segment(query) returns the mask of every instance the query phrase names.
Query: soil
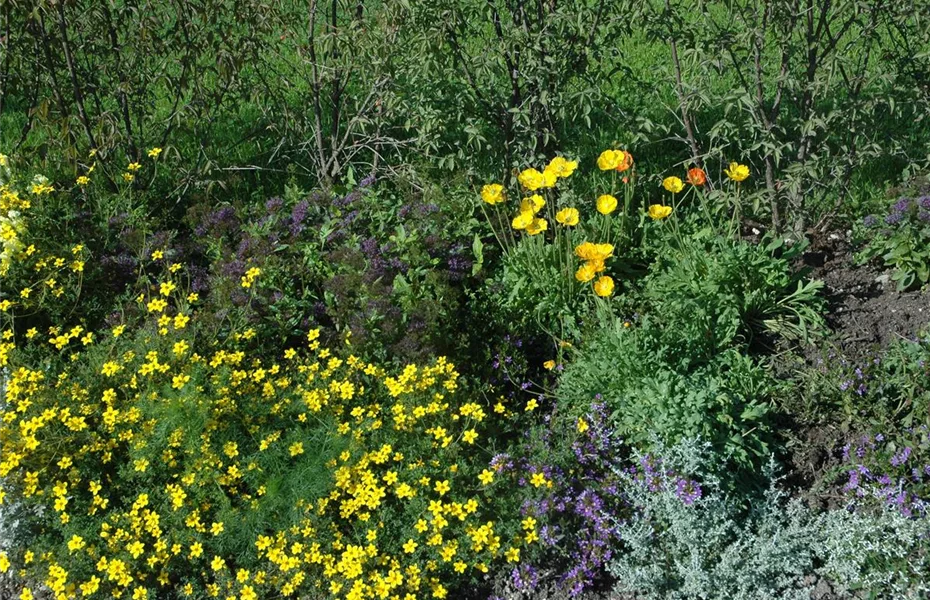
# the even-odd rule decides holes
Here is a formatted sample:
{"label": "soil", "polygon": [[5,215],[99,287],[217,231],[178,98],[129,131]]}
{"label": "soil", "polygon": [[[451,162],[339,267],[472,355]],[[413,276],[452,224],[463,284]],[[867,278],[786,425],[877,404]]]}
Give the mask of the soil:
{"label": "soil", "polygon": [[841,352],[852,359],[872,355],[900,338],[914,339],[930,321],[930,293],[920,290],[897,292],[888,271],[879,264],[856,265],[853,256],[854,251],[847,232],[833,232],[815,241],[803,256],[801,264],[811,269],[810,277],[823,280],[825,284],[824,294],[828,302],[827,323],[834,332],[833,339]]}

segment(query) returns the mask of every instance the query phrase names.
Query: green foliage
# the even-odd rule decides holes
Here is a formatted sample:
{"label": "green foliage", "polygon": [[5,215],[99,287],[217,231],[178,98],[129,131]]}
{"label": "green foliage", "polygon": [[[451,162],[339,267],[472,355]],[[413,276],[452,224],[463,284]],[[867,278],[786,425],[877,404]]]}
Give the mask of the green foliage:
{"label": "green foliage", "polygon": [[750,470],[770,451],[771,430],[769,402],[775,386],[763,368],[753,359],[732,348],[722,350],[709,359],[683,353],[662,343],[663,329],[648,316],[627,328],[619,319],[613,328],[602,329],[589,339],[577,357],[568,364],[560,382],[559,395],[574,406],[599,394],[607,404],[620,435],[640,445],[649,444],[654,436],[669,443],[690,437],[706,439],[721,456],[740,468]]}
{"label": "green foliage", "polygon": [[664,330],[662,344],[670,349],[664,356],[679,357],[685,367],[691,357],[701,360],[709,358],[722,349],[742,345],[750,347],[762,341],[763,334],[778,335],[791,340],[809,341],[823,331],[822,300],[816,293],[824,285],[818,281],[804,281],[790,269],[790,260],[803,250],[803,244],[785,248],[781,239],[755,244],[713,236],[709,230],[701,230],[681,242],[683,247],[659,251],[656,266],[643,283],[642,296],[646,309]]}
{"label": "green foliage", "polygon": [[814,526],[816,533],[814,552],[824,562],[821,571],[872,600],[883,598],[923,598],[930,592],[926,575],[930,570],[930,556],[926,551],[930,528],[927,519],[910,519],[890,510],[874,514],[865,514],[840,510],[830,510],[817,517]]}
{"label": "green foliage", "polygon": [[[926,160],[925,141],[919,143],[910,124],[930,118],[930,106],[920,70],[926,71],[928,39],[926,28],[913,18],[913,10],[927,2],[905,5],[870,2],[830,3],[809,11],[797,0],[720,2],[666,2],[657,0],[641,6],[646,36],[653,44],[666,46],[660,88],[681,124],[664,125],[681,140],[678,153],[683,161],[723,163],[734,158],[746,158],[757,175],[749,198],[753,214],[766,218],[773,229],[785,228],[799,233],[828,223],[859,191],[870,194],[868,180],[890,181],[899,173]],[[709,169],[713,181],[723,179],[719,169]],[[885,171],[872,167],[883,163]]]}
{"label": "green foliage", "polygon": [[[701,473],[702,497],[691,505],[682,502],[673,489],[651,490],[641,486],[625,486],[637,511],[635,517],[618,523],[626,547],[611,565],[617,592],[633,592],[651,599],[683,599],[688,598],[727,599],[810,598],[817,577],[867,598],[919,598],[928,591],[925,575],[929,566],[925,545],[930,530],[925,519],[909,519],[891,511],[866,514],[835,509],[816,514],[781,489],[771,464],[765,470],[769,488],[745,510],[713,476],[715,456],[711,449],[689,442],[662,449],[663,466],[680,472]],[[623,472],[625,480],[634,477]]]}
{"label": "green foliage", "polygon": [[910,190],[914,194],[900,197],[896,200],[883,220],[874,215],[867,216],[860,231],[860,237],[866,242],[866,246],[858,255],[859,260],[863,262],[880,257],[886,267],[893,268],[892,280],[896,282],[898,291],[903,291],[916,286],[926,285],[930,279],[930,218],[930,184],[918,183]]}
{"label": "green foliage", "polygon": [[660,254],[654,269],[642,282],[641,290],[633,303],[640,317],[632,322],[619,321],[593,332],[561,379],[560,394],[574,404],[601,393],[612,410],[621,434],[646,444],[653,434],[670,443],[686,437],[701,437],[711,442],[715,450],[738,466],[748,469],[771,451],[770,403],[777,385],[758,360],[744,353],[762,333],[779,333],[793,339],[808,335],[822,326],[815,284],[797,282],[790,270],[787,258],[773,258],[777,243],[766,247],[699,235],[685,241],[680,249],[670,247]]}
{"label": "green foliage", "polygon": [[683,502],[674,488],[652,490],[645,486],[627,485],[636,516],[618,524],[625,547],[609,567],[616,581],[615,592],[636,592],[648,599],[680,599],[691,598],[757,600],[773,598],[808,599],[812,586],[804,582],[804,576],[813,573],[816,562],[812,547],[816,531],[811,524],[811,515],[798,500],[790,501],[771,476],[774,467],[771,462],[765,469],[766,477],[772,483],[747,512],[712,473],[719,467],[713,464],[715,455],[709,447],[688,442],[659,448],[663,468],[696,475],[701,484],[701,497],[690,505]]}
{"label": "green foliage", "polygon": [[879,355],[862,357],[858,359],[848,358],[834,351],[827,351],[810,367],[801,369],[798,377],[799,401],[803,404],[792,409],[811,423],[831,418],[837,421],[846,429],[853,431],[880,431],[887,435],[896,430],[930,424],[930,388],[927,384],[927,377],[930,372],[930,338],[925,334],[914,340],[901,340],[884,349]]}

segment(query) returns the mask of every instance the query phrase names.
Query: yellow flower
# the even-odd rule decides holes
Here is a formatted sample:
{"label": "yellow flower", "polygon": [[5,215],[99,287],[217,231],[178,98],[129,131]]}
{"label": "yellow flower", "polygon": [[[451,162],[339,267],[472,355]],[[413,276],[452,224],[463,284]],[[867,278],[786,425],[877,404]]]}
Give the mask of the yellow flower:
{"label": "yellow flower", "polygon": [[161,152],[162,152],[162,148],[156,147],[154,148],[153,148],[148,151],[148,155],[150,158],[157,159]]}
{"label": "yellow flower", "polygon": [[135,162],[131,162],[127,167],[127,171],[136,171],[141,168],[141,164]]}
{"label": "yellow flower", "polygon": [[530,400],[526,403],[525,410],[527,412],[533,411],[536,408],[538,407],[538,401],[534,398]]}
{"label": "yellow flower", "polygon": [[126,172],[122,174],[122,177],[125,182],[130,183],[134,180],[135,176],[132,173]]}
{"label": "yellow flower", "polygon": [[78,535],[73,535],[69,541],[67,545],[70,552],[72,553],[81,549],[86,545],[85,541]]}
{"label": "yellow flower", "polygon": [[618,203],[617,199],[613,196],[608,194],[605,194],[598,197],[596,203],[597,211],[606,216],[616,210]]}
{"label": "yellow flower", "polygon": [[538,472],[531,475],[530,482],[533,486],[538,488],[546,483],[546,479],[544,474]]}
{"label": "yellow flower", "polygon": [[292,457],[299,455],[304,453],[304,450],[302,442],[296,442],[289,447],[289,452]]}
{"label": "yellow flower", "polygon": [[511,547],[505,553],[505,555],[507,562],[519,562],[520,558],[520,549]]}
{"label": "yellow flower", "polygon": [[535,218],[532,212],[520,212],[517,217],[512,220],[512,227],[517,230],[525,229],[533,222]]}
{"label": "yellow flower", "polygon": [[76,184],[79,186],[85,186],[90,183],[90,178],[86,176],[79,176],[76,180]]}
{"label": "yellow flower", "polygon": [[576,272],[575,275],[576,280],[584,283],[590,281],[595,278],[596,272],[595,267],[592,262],[588,261],[581,265]]}
{"label": "yellow flower", "polygon": [[557,175],[554,170],[547,167],[542,173],[543,181],[542,187],[546,188],[550,188],[554,187],[558,179]]}
{"label": "yellow flower", "polygon": [[445,495],[450,489],[450,484],[448,480],[442,481],[436,481],[434,490],[441,496]]}
{"label": "yellow flower", "polygon": [[597,164],[600,170],[614,170],[624,162],[625,155],[623,151],[615,150],[604,150],[597,159]]}
{"label": "yellow flower", "polygon": [[521,172],[518,176],[518,180],[524,188],[530,191],[534,191],[544,186],[546,182],[544,175],[534,168],[530,168]]}
{"label": "yellow flower", "polygon": [[152,260],[159,260],[164,258],[164,254],[162,250],[157,250],[152,252],[151,257]]}
{"label": "yellow flower", "polygon": [[538,213],[545,205],[545,199],[541,196],[537,194],[521,199],[520,212],[523,213],[528,212],[534,215]]}
{"label": "yellow flower", "polygon": [[584,242],[575,248],[575,253],[580,259],[591,261],[601,261],[605,260],[611,256],[614,249],[613,245],[607,243],[599,244],[594,244],[590,242]]}
{"label": "yellow flower", "polygon": [[543,367],[548,370],[552,370],[556,367],[556,362],[553,360],[548,360],[543,363]]}
{"label": "yellow flower", "polygon": [[556,217],[556,221],[567,227],[576,226],[579,222],[579,211],[575,208],[564,208],[557,212]]}
{"label": "yellow flower", "polygon": [[671,176],[663,179],[663,185],[664,189],[674,194],[681,192],[684,188],[684,184],[681,179],[675,176]]}
{"label": "yellow flower", "polygon": [[526,227],[527,234],[532,236],[545,231],[548,229],[548,222],[544,219],[538,218],[534,218],[532,222]]}
{"label": "yellow flower", "polygon": [[594,290],[597,295],[601,297],[607,297],[613,294],[614,288],[614,282],[612,278],[608,276],[601,276],[594,284]]}
{"label": "yellow flower", "polygon": [[552,159],[546,169],[548,171],[552,171],[558,178],[566,178],[573,174],[577,167],[577,161],[568,160],[560,156]]}
{"label": "yellow flower", "polygon": [[418,545],[413,539],[408,539],[408,541],[403,545],[403,549],[405,553],[410,554],[414,552]]}
{"label": "yellow flower", "polygon": [[648,214],[652,219],[657,220],[663,219],[669,216],[672,212],[672,208],[668,206],[664,206],[659,204],[654,204],[649,206],[648,210]]}
{"label": "yellow flower", "polygon": [[478,477],[480,482],[485,485],[489,484],[493,481],[494,477],[494,473],[492,471],[485,469],[480,473]]}
{"label": "yellow flower", "polygon": [[211,567],[214,571],[218,571],[222,570],[225,566],[225,562],[222,558],[218,556],[214,556],[213,560],[211,562]]}
{"label": "yellow flower", "polygon": [[583,418],[579,417],[577,423],[577,431],[580,433],[584,433],[589,429],[589,425],[587,423]]}
{"label": "yellow flower", "polygon": [[190,548],[190,558],[197,558],[202,555],[203,551],[202,543],[197,542],[192,544]]}
{"label": "yellow flower", "polygon": [[506,201],[503,185],[499,184],[489,184],[484,186],[481,191],[481,197],[483,201],[491,205],[494,205]]}
{"label": "yellow flower", "polygon": [[723,171],[732,181],[741,182],[748,178],[750,173],[748,166],[740,164],[736,162],[731,162],[728,168]]}

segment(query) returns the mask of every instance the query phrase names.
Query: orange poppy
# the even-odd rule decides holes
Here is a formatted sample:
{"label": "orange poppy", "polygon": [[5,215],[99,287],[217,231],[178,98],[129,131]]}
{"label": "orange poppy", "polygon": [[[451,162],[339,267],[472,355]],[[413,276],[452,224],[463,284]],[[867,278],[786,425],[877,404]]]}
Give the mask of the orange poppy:
{"label": "orange poppy", "polygon": [[616,168],[616,171],[621,172],[628,170],[632,165],[633,161],[632,156],[628,151],[623,151],[623,158]]}
{"label": "orange poppy", "polygon": [[688,170],[687,182],[694,186],[703,186],[706,182],[706,174],[703,169],[695,167]]}

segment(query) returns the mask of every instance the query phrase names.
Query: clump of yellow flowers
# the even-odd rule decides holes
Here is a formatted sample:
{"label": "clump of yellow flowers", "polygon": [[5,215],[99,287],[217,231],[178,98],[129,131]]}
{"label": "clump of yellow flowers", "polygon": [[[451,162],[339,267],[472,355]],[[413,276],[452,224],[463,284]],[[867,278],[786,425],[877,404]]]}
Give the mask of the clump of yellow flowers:
{"label": "clump of yellow flowers", "polygon": [[[574,196],[561,189],[560,183],[574,174],[579,162],[557,155],[541,171],[535,168],[528,168],[518,173],[516,179],[522,193],[514,215],[507,217],[510,227],[503,227],[504,217],[502,211],[507,211],[507,193],[503,184],[495,183],[484,185],[480,194],[484,203],[495,208],[494,218],[488,216],[489,222],[503,248],[525,272],[534,272],[544,265],[559,275],[557,284],[564,299],[569,301],[576,293],[575,283],[592,283],[591,288],[598,297],[610,297],[614,291],[614,281],[609,275],[602,275],[594,282],[596,275],[605,271],[607,259],[613,255],[613,245],[609,243],[612,235],[623,236],[627,225],[627,210],[622,214],[618,233],[610,219],[617,208],[619,203],[613,192],[600,195],[593,204],[597,214],[588,219],[582,219],[582,210],[572,204]],[[600,169],[621,173],[632,167],[632,155],[620,150],[607,150],[598,157],[597,164]],[[586,241],[589,236],[604,239],[597,247],[610,249],[577,269],[572,257],[572,247],[578,257],[593,243]],[[632,194],[632,186],[628,186],[629,177],[623,177],[625,205],[628,210]],[[550,240],[545,240],[542,234],[552,231]],[[553,220],[557,227],[549,228]],[[527,239],[516,236],[524,233]]]}
{"label": "clump of yellow flowers", "polygon": [[[27,325],[39,295],[52,303],[64,277],[51,275],[54,268],[79,275],[86,251],[82,243],[71,247],[71,256],[55,256],[29,245],[25,229],[18,229],[11,259],[23,262],[39,283],[24,288],[20,300],[0,306],[0,367],[5,385],[0,401],[0,504],[14,503],[35,516],[29,542],[0,553],[0,569],[24,582],[16,597],[152,599],[167,596],[253,600],[272,597],[331,597],[349,600],[448,598],[459,582],[488,573],[496,562],[517,561],[539,537],[516,509],[504,511],[509,495],[494,489],[507,480],[488,469],[489,455],[481,450],[491,416],[486,406],[464,395],[455,366],[443,357],[391,373],[340,348],[327,346],[319,329],[310,330],[303,345],[274,352],[256,346],[252,328],[217,337],[204,335],[198,325],[198,294],[189,292],[184,265],[169,262],[169,247],[150,253],[157,274],[118,324],[94,331],[79,322],[59,322],[41,329]],[[29,209],[24,195],[4,188],[4,214]],[[263,274],[256,266],[243,276],[242,287],[254,287]],[[30,194],[49,194],[55,190],[43,188]],[[498,403],[500,416],[513,414]]]}
{"label": "clump of yellow flowers", "polygon": [[[63,327],[24,343],[24,357],[44,345],[66,354],[81,348],[80,357],[56,370],[18,360],[17,347],[6,351],[1,365],[10,371],[0,424],[2,493],[44,513],[46,525],[31,545],[2,558],[15,570],[50,589],[57,600],[79,597],[152,598],[178,586],[184,594],[197,597],[238,598],[325,594],[348,599],[444,597],[459,577],[488,572],[493,562],[515,556],[533,540],[498,522],[487,460],[465,450],[480,442],[488,414],[480,404],[460,399],[456,368],[443,357],[426,366],[410,365],[393,375],[352,355],[342,358],[321,343],[319,330],[310,330],[307,349],[288,349],[271,363],[250,355],[244,335],[218,346],[197,338],[195,326],[173,327],[171,335],[158,335],[160,318],[95,333],[85,346],[77,327],[62,338]],[[309,492],[281,494],[282,485]],[[285,484],[292,477],[310,477],[308,481]],[[236,546],[251,535],[248,549]]]}

